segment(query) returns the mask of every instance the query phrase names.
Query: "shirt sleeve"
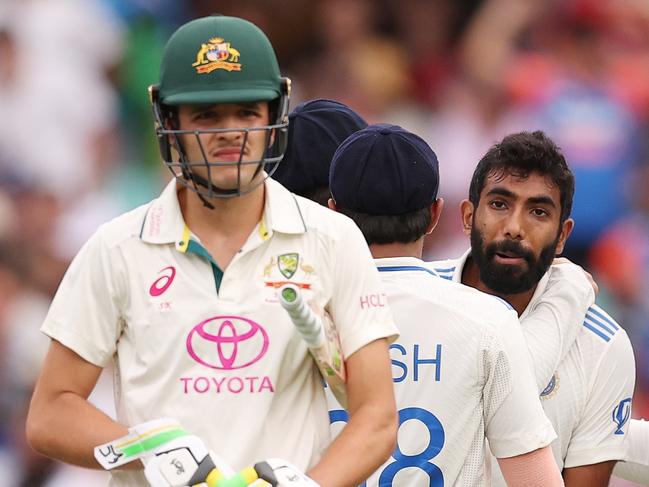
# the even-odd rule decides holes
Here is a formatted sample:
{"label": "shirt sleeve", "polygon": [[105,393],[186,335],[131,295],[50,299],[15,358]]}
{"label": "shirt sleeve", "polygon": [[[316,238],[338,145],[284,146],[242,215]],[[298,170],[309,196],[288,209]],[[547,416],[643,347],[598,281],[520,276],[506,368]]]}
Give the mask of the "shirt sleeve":
{"label": "shirt sleeve", "polygon": [[379,338],[387,338],[392,343],[399,335],[389,307],[387,295],[382,285],[378,271],[365,241],[358,227],[350,220],[345,218],[341,238],[336,249],[332,287],[332,297],[327,308],[339,333],[344,356],[348,357],[362,347]]}
{"label": "shirt sleeve", "polygon": [[612,460],[626,459],[628,446],[627,440],[632,398],[635,381],[635,363],[631,344],[625,331],[620,329],[611,340],[603,354],[596,369],[592,373],[592,383],[580,421],[573,433],[565,460],[565,468],[587,465]]}
{"label": "shirt sleeve", "polygon": [[595,302],[595,293],[583,270],[577,265],[571,263],[553,264],[549,271],[549,277],[546,289],[532,311],[521,319],[524,335],[532,362],[538,393],[546,388],[558,366],[565,357],[573,344],[585,318],[588,308]]}
{"label": "shirt sleeve", "polygon": [[649,485],[649,421],[634,419],[629,422],[628,437],[628,450],[626,460],[618,462],[614,468],[613,475],[642,485]]}
{"label": "shirt sleeve", "polygon": [[89,362],[100,367],[106,367],[116,350],[116,345],[121,332],[118,291],[114,277],[116,265],[111,261],[108,249],[102,238],[100,229],[83,247],[73,260],[60,284],[41,329],[42,332],[75,352]]}
{"label": "shirt sleeve", "polygon": [[514,311],[509,311],[505,322],[498,328],[497,333],[488,338],[483,349],[481,368],[485,377],[484,396],[484,415],[486,435],[492,452],[497,458],[506,458],[530,452],[550,444],[556,437],[553,427],[543,411],[536,388],[519,322]]}

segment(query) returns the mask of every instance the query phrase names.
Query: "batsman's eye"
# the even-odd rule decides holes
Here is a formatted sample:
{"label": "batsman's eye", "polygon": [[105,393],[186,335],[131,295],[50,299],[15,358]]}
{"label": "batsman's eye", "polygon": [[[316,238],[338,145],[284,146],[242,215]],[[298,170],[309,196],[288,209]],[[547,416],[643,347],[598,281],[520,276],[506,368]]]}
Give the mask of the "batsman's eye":
{"label": "batsman's eye", "polygon": [[204,120],[212,119],[217,117],[217,113],[215,111],[211,110],[205,110],[200,112],[199,112],[194,115],[193,119],[197,121]]}

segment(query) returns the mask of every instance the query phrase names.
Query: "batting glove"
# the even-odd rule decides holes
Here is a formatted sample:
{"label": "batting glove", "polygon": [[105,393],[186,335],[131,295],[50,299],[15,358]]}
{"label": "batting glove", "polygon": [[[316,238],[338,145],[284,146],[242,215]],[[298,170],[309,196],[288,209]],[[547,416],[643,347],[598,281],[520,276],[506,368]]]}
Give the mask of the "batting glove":
{"label": "batting glove", "polygon": [[271,458],[255,464],[253,468],[260,479],[256,483],[250,484],[256,487],[263,485],[261,482],[266,482],[273,487],[321,487],[316,482],[288,461],[277,458]]}
{"label": "batting glove", "polygon": [[138,425],[129,429],[129,434],[123,437],[95,448],[94,453],[97,460],[105,469],[110,470],[139,459],[145,464],[144,473],[151,487],[189,487],[200,484],[212,487],[221,479],[233,477],[234,473],[218,456],[210,453],[207,447],[199,437],[187,433],[175,419],[163,418]]}

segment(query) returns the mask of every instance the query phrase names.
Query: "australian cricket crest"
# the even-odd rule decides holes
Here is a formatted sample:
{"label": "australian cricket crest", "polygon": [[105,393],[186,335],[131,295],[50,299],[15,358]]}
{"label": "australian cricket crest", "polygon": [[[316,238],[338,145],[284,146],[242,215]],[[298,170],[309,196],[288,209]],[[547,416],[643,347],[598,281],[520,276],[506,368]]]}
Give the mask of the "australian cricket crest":
{"label": "australian cricket crest", "polygon": [[299,253],[286,253],[278,256],[277,261],[277,265],[280,272],[286,279],[290,279],[295,273],[297,271],[299,259]]}
{"label": "australian cricket crest", "polygon": [[260,266],[262,280],[264,288],[265,301],[269,303],[278,303],[277,294],[278,289],[289,282],[299,287],[304,294],[306,299],[311,299],[314,285],[318,287],[317,273],[315,267],[306,262],[304,256],[297,252],[287,252],[287,253],[276,255],[270,255]]}
{"label": "australian cricket crest", "polygon": [[196,60],[192,65],[199,74],[209,73],[220,68],[227,71],[241,71],[241,65],[239,61],[240,52],[232,46],[230,42],[226,42],[223,38],[215,37],[202,44],[196,56]]}
{"label": "australian cricket crest", "polygon": [[305,299],[310,299],[314,290],[314,286],[318,289],[318,280],[315,266],[306,262],[309,259],[297,252],[288,252],[283,254],[269,255],[260,265],[260,272],[264,288],[265,301],[269,303],[278,303],[276,294],[278,289],[289,282],[299,287],[305,295]]}

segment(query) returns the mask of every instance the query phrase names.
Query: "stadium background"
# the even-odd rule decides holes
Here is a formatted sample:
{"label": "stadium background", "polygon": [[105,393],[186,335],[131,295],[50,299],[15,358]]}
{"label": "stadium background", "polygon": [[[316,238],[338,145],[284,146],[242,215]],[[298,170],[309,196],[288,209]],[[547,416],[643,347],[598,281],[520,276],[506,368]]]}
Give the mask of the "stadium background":
{"label": "stadium background", "polygon": [[[439,155],[445,214],[425,249],[429,259],[460,255],[468,244],[460,229],[458,203],[467,193],[470,176],[480,156],[507,132],[543,128],[562,147],[577,177],[575,208],[576,229],[567,246],[567,256],[592,270],[601,288],[600,300],[627,329],[636,352],[637,376],[634,416],[649,418],[649,2],[638,0],[244,0],[233,1],[121,0],[0,0],[0,353],[0,486],[103,486],[103,475],[60,466],[33,454],[24,443],[24,414],[47,342],[37,331],[58,283],[71,258],[99,224],[154,197],[169,178],[157,154],[145,87],[156,80],[161,48],[171,31],[188,19],[217,11],[250,19],[267,32],[277,51],[283,73],[293,78],[292,106],[313,97],[333,98],[349,104],[370,122],[394,122],[424,137]],[[110,387],[105,376],[92,399],[110,412]],[[614,479],[614,486],[630,485]]]}

